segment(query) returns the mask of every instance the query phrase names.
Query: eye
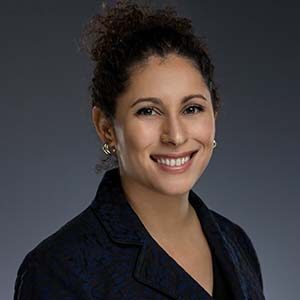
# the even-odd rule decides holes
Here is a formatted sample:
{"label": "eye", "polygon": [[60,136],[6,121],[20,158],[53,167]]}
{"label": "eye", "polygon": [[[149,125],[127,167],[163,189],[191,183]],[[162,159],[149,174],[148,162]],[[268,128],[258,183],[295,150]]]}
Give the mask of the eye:
{"label": "eye", "polygon": [[136,115],[139,115],[152,116],[152,114],[147,114],[147,113],[145,114],[144,112],[150,112],[154,111],[154,108],[152,107],[144,107],[140,109],[136,112]]}
{"label": "eye", "polygon": [[[191,110],[194,111],[195,108],[198,109],[200,111],[204,111],[204,107],[200,105],[192,105],[186,108],[186,110],[192,111],[189,109],[193,108],[194,108],[194,109]],[[195,113],[191,113],[193,114]]]}
{"label": "eye", "polygon": [[[140,109],[136,112],[136,115],[151,116],[153,116],[154,115],[150,113],[152,112],[156,112],[154,111],[154,107],[148,106],[150,107],[144,107]],[[204,107],[200,105],[191,105],[184,110],[187,111],[192,111],[191,115],[192,114],[196,114],[198,112],[192,112],[196,110],[196,111],[198,110],[199,112],[204,111]],[[193,108],[192,110],[190,109]],[[189,112],[188,114],[190,114]]]}

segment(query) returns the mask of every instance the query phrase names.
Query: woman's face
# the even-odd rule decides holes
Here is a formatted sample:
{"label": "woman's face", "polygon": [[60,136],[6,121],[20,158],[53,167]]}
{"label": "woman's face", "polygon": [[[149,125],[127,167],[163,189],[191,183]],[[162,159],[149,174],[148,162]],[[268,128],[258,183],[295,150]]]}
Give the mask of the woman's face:
{"label": "woman's face", "polygon": [[[172,54],[164,60],[156,56],[151,56],[143,67],[134,69],[131,73],[129,88],[117,100],[116,116],[114,125],[115,135],[115,142],[121,174],[134,182],[167,195],[178,195],[188,192],[194,185],[205,169],[212,155],[212,147],[215,134],[215,118],[210,94],[201,74],[188,59]],[[152,159],[150,155],[159,155],[178,154],[190,151],[198,151],[193,157],[190,166],[183,172],[168,172],[160,168],[158,163]],[[135,102],[142,98],[152,98],[156,102],[146,101]],[[184,98],[188,100],[183,103]]]}

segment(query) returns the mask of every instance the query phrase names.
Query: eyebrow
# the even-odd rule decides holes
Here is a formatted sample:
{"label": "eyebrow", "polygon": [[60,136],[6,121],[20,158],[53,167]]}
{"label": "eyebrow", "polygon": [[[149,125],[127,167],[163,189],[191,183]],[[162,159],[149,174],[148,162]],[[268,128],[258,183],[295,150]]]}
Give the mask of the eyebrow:
{"label": "eyebrow", "polygon": [[[162,103],[161,99],[154,97],[145,97],[143,98],[139,98],[136,100],[134,102],[130,107],[132,107],[141,102],[151,102],[153,103],[162,105]],[[191,99],[196,98],[200,98],[204,100],[208,101],[206,97],[205,97],[201,94],[192,94],[187,96],[186,96],[182,98],[182,102],[181,103],[183,104],[190,100]]]}

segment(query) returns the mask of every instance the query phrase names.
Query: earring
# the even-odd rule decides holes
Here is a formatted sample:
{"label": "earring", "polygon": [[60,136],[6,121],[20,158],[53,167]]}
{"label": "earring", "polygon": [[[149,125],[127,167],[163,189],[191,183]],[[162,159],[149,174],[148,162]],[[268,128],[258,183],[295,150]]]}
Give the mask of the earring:
{"label": "earring", "polygon": [[114,154],[116,151],[115,147],[111,148],[113,149],[110,151],[109,147],[107,143],[105,143],[102,147],[103,152],[107,155],[111,155],[112,154],[111,152],[112,151]]}
{"label": "earring", "polygon": [[213,143],[213,147],[214,149],[217,145],[217,143],[214,139]]}

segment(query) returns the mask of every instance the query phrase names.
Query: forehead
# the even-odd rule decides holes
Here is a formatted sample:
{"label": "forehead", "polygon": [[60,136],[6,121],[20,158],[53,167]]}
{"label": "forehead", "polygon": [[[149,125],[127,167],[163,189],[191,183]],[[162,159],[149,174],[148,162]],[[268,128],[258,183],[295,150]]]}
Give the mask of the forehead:
{"label": "forehead", "polygon": [[178,93],[178,97],[182,97],[183,94],[197,92],[203,92],[207,98],[210,98],[210,94],[200,71],[196,67],[190,59],[174,54],[170,54],[164,58],[157,56],[151,56],[148,58],[141,64],[134,66],[130,71],[129,83],[126,94],[132,98],[136,96],[170,96],[175,97]]}

